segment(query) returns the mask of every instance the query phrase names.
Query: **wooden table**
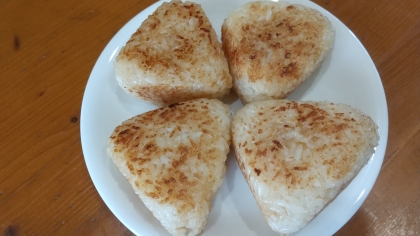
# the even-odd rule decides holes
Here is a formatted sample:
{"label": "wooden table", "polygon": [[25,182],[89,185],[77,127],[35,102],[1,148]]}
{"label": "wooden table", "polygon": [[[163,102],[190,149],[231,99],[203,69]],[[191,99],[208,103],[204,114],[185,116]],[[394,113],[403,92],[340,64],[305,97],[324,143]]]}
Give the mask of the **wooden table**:
{"label": "wooden table", "polygon": [[[87,171],[81,148],[79,128],[80,110],[84,89],[93,66],[104,47],[119,29],[135,15],[154,2],[154,0],[120,1],[39,1],[22,1],[2,0],[0,6],[0,110],[0,235],[128,235],[132,234],[109,210],[98,194]],[[367,0],[315,0],[346,24],[363,43],[377,67],[385,89],[389,112],[389,134],[388,145],[382,168],[376,184],[364,204],[351,220],[339,231],[336,235],[420,235],[420,33],[420,0],[395,1]]]}

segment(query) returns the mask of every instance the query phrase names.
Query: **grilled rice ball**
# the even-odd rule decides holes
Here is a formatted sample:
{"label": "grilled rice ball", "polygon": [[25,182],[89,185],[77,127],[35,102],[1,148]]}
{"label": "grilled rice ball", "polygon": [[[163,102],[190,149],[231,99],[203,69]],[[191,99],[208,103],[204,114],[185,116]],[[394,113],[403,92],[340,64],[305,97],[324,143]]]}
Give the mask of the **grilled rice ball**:
{"label": "grilled rice ball", "polygon": [[230,126],[231,118],[230,107],[215,99],[196,99],[163,107],[134,117],[125,121],[114,130],[108,141],[107,152],[120,171],[127,179],[144,204],[171,234],[179,236],[187,235],[191,236],[196,235],[202,231],[206,223],[208,215],[211,209],[211,202],[222,182],[226,170],[225,163],[229,150],[230,140]]}
{"label": "grilled rice ball", "polygon": [[200,5],[191,2],[171,1],[165,2],[151,15],[145,20],[121,50],[116,58],[114,65],[116,78],[122,89],[133,96],[160,106],[166,105],[198,98],[223,98],[229,91],[232,86],[232,79],[229,73],[228,65],[218,38],[209,20]]}
{"label": "grilled rice ball", "polygon": [[264,100],[285,98],[313,73],[330,53],[334,44],[335,32],[330,21],[317,10],[297,4],[291,4],[284,2],[259,1],[249,3],[233,11],[225,20],[222,26],[222,42],[234,83],[233,87],[243,103]]}

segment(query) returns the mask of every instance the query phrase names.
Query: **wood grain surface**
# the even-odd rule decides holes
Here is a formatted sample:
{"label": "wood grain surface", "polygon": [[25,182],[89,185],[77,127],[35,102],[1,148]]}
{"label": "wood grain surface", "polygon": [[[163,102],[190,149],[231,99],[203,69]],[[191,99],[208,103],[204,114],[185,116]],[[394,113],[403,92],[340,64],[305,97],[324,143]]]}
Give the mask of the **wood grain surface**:
{"label": "wood grain surface", "polygon": [[[151,0],[91,1],[36,0],[26,1],[2,0],[0,4],[0,228],[0,235],[133,235],[130,231],[112,214],[98,194],[88,174],[81,147],[79,125],[81,104],[85,86],[95,62],[106,45],[119,29],[133,17],[155,1]],[[393,1],[368,0],[316,0],[315,2],[329,11],[347,25],[361,41],[371,56],[381,76],[387,98],[389,113],[389,134],[387,150],[379,177],[366,201],[351,219],[336,235],[420,235],[420,0]]]}

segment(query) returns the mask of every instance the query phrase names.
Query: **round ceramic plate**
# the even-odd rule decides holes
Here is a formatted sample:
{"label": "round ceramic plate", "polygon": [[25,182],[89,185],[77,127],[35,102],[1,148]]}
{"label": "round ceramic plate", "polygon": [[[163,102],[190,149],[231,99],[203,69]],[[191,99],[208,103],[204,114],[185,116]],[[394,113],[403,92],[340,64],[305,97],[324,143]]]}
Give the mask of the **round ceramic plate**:
{"label": "round ceramic plate", "polygon": [[[324,9],[307,0],[291,0],[290,3],[298,3],[318,10],[328,17],[336,30],[336,38],[334,48],[321,67],[287,98],[293,100],[326,100],[346,103],[361,110],[373,118],[379,127],[380,140],[376,152],[369,162],[345,190],[314,219],[304,228],[293,235],[332,235],[349,220],[359,208],[369,193],[378,175],[386,149],[388,126],[387,104],[382,84],[377,71],[370,57],[360,42],[346,26]],[[155,106],[138,100],[125,93],[118,85],[114,75],[113,62],[120,49],[141,24],[162,2],[157,2],[137,15],[122,28],[108,44],[96,62],[86,87],[81,112],[81,138],[84,156],[92,180],[100,195],[109,208],[124,225],[137,235],[169,235],[143,204],[124,177],[117,169],[105,151],[107,140],[114,128],[127,119],[155,108]],[[224,181],[213,201],[213,206],[202,235],[276,235],[265,221],[237,165],[232,151],[227,159],[227,170]],[[203,7],[219,37],[223,21],[232,10],[245,4],[248,0],[197,0]],[[238,99],[234,99],[231,104],[233,111],[243,106]]]}

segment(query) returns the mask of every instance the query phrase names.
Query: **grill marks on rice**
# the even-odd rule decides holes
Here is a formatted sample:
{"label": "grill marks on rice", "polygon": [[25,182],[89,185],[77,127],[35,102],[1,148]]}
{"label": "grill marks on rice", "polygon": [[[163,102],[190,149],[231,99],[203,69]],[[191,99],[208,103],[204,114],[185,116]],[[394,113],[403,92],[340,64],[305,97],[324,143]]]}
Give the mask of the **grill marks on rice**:
{"label": "grill marks on rice", "polygon": [[[311,104],[299,103],[294,101],[290,101],[279,107],[273,106],[269,110],[275,110],[274,117],[279,113],[293,111],[293,115],[296,122],[294,125],[282,125],[295,130],[303,136],[311,136],[316,140],[332,137],[331,143],[316,148],[315,151],[321,158],[321,164],[327,167],[327,175],[337,180],[342,179],[357,159],[357,150],[353,151],[353,148],[359,148],[364,142],[347,139],[347,132],[354,134],[361,134],[358,127],[360,125],[353,117],[344,116],[344,113],[335,113],[331,115],[325,110]],[[304,166],[286,165],[284,161],[275,156],[280,149],[284,149],[284,145],[288,145],[286,139],[283,146],[279,140],[273,140],[272,142],[275,146],[267,146],[263,139],[254,143],[256,150],[255,158],[259,160],[262,157],[267,157],[267,153],[274,153],[274,158],[268,163],[274,166],[281,166],[283,170],[276,174],[278,177],[282,172],[286,178],[291,177],[292,180],[296,179],[296,181],[291,181],[290,184],[300,185],[303,179],[297,175],[294,179],[294,171],[304,171],[317,166],[306,162]],[[282,136],[284,131],[280,130],[276,130],[275,133],[271,133],[267,136],[272,137]],[[332,147],[341,150],[331,157],[327,152]],[[298,142],[305,150],[310,149],[305,142]],[[306,185],[312,184],[310,178]],[[254,162],[249,163],[256,168]],[[281,120],[281,114],[276,117]],[[284,169],[293,170],[292,173]],[[288,158],[295,159],[294,155]],[[264,106],[259,108],[264,111]],[[259,123],[259,128],[264,124]],[[268,115],[263,112],[257,113]],[[306,186],[296,186],[300,188]]]}
{"label": "grill marks on rice", "polygon": [[131,37],[115,59],[115,69],[117,80],[122,88],[130,94],[158,105],[167,105],[173,103],[205,97],[212,98],[221,98],[228,93],[232,85],[232,79],[229,73],[226,59],[223,53],[222,47],[212,26],[201,6],[191,2],[172,1],[163,3],[153,14],[148,17]]}
{"label": "grill marks on rice", "polygon": [[[180,170],[182,166],[185,166],[188,158],[203,155],[198,147],[201,143],[200,138],[198,145],[190,137],[189,141],[191,146],[188,147],[182,144],[175,148],[165,147],[159,147],[154,139],[145,143],[143,147],[139,147],[139,143],[143,141],[142,132],[139,133],[135,126],[127,125],[132,128],[126,129],[111,137],[115,143],[129,147],[125,153],[126,158],[130,160],[127,165],[133,175],[138,174],[140,178],[145,177],[144,181],[136,181],[136,187],[150,190],[145,195],[158,200],[162,204],[166,203],[173,204],[180,200],[187,202],[179,210],[180,212],[194,209],[195,204],[191,196],[186,194],[188,188],[194,187],[198,184],[197,180],[189,180],[187,176]],[[193,122],[202,119],[201,114],[199,114],[195,104],[189,104],[185,105],[185,109],[178,109],[176,108],[185,104],[183,103],[169,105],[168,109],[159,109],[138,117],[134,121],[140,125],[144,125],[152,120],[157,126],[175,122],[177,123],[176,127],[169,133],[169,138],[173,138],[177,133],[182,132],[181,126],[186,126],[189,122]],[[177,158],[173,159],[170,167],[165,169],[165,171],[161,170],[159,178],[153,181],[147,178],[151,172],[144,172],[142,166],[149,166],[151,158],[138,158],[139,152],[144,156],[170,156],[175,153]],[[145,138],[152,138],[156,136],[163,137],[167,136],[166,132],[158,133],[152,133],[153,134]],[[211,124],[212,120],[208,117],[200,123]],[[205,152],[206,155],[214,153],[214,149],[210,149]],[[199,109],[208,110],[208,105],[202,105]],[[140,171],[136,170],[133,166],[133,162],[140,167]],[[204,163],[209,164],[207,158],[201,158]],[[149,130],[144,133],[148,133],[156,127],[154,127]],[[156,122],[156,115],[160,119]],[[135,141],[135,145],[130,141]]]}
{"label": "grill marks on rice", "polygon": [[[196,233],[200,232],[204,226],[210,209],[210,203],[222,182],[225,171],[225,160],[229,151],[230,137],[229,131],[231,115],[229,107],[218,100],[212,99],[198,99],[185,102],[177,103],[136,116],[124,122],[114,130],[108,142],[108,153],[119,169],[126,177],[145,204],[169,231],[175,235],[180,233],[184,229],[178,225],[183,225]],[[169,209],[175,209],[177,214],[171,213]],[[195,222],[192,227],[190,221]],[[155,208],[156,203],[160,208]]]}
{"label": "grill marks on rice", "polygon": [[287,3],[263,1],[249,3],[231,13],[222,26],[222,42],[234,82],[234,87],[243,102],[249,102],[271,98],[284,98],[316,70],[331,50],[334,39],[334,32],[331,24],[327,18],[317,11],[300,5],[291,5]]}
{"label": "grill marks on rice", "polygon": [[[233,145],[239,166],[253,193],[267,221],[274,230],[283,233],[290,233],[304,226],[348,184],[368,161],[374,152],[374,148],[378,143],[377,127],[371,118],[345,104],[335,104],[327,102],[302,102],[282,100],[271,100],[250,103],[238,110],[232,122],[232,133]],[[297,209],[305,209],[307,214],[301,215]]]}

